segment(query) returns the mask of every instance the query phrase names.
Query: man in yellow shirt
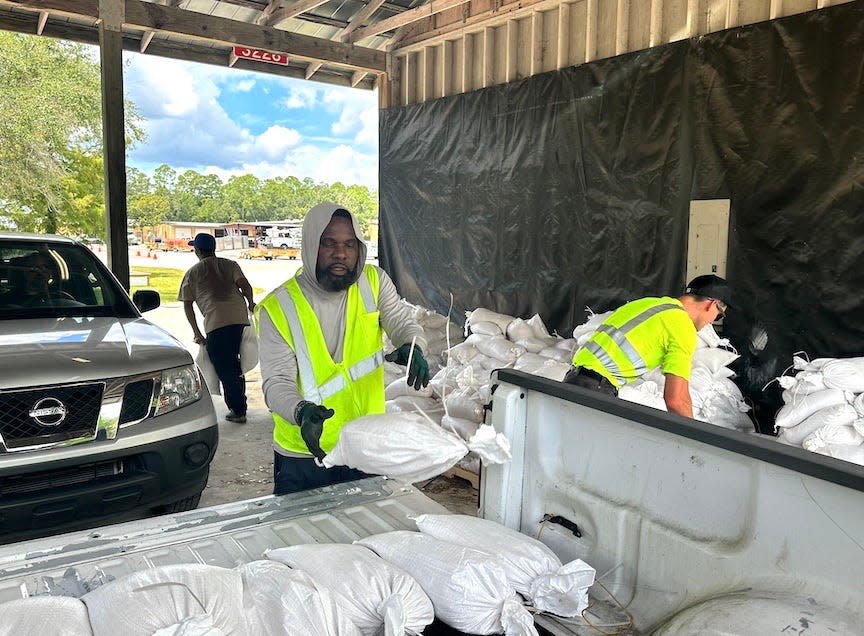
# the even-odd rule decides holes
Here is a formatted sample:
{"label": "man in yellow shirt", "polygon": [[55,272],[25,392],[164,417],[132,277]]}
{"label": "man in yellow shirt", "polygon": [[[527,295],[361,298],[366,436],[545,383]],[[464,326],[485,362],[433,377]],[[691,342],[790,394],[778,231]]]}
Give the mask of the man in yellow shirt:
{"label": "man in yellow shirt", "polygon": [[729,304],[730,292],[726,280],[714,275],[703,275],[691,280],[680,297],[643,298],[628,303],[615,310],[598,328],[588,341],[574,353],[573,367],[564,378],[565,382],[617,396],[618,389],[659,366],[665,376],[664,400],[669,411],[692,419],[692,404],[689,392],[689,382],[693,354],[695,350],[698,330],[724,316]]}

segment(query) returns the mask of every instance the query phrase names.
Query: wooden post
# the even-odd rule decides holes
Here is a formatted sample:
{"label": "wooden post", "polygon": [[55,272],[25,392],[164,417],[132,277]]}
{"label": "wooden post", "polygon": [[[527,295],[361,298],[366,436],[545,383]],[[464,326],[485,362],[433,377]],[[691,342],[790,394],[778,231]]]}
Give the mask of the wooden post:
{"label": "wooden post", "polygon": [[125,4],[122,0],[99,0],[99,31],[102,101],[103,143],[107,237],[108,265],[123,286],[128,290],[130,273],[128,249],[125,158],[125,133],[122,64],[122,28]]}

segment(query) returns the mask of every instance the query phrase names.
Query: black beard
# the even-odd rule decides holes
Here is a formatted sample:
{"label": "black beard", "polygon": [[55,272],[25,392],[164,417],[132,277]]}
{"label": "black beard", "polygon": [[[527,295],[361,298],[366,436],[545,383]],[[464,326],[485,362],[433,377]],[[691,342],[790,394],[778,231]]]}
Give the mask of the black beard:
{"label": "black beard", "polygon": [[348,289],[354,280],[356,270],[348,270],[345,275],[337,276],[333,275],[328,271],[316,266],[316,279],[326,290],[334,292],[342,291]]}

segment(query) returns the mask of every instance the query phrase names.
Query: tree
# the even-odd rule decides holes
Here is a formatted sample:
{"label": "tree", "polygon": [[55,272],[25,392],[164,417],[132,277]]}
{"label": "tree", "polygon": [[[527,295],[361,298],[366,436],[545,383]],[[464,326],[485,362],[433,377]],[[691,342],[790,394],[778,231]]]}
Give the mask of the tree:
{"label": "tree", "polygon": [[[70,192],[69,178],[80,164],[71,152],[78,151],[92,156],[101,153],[101,94],[99,65],[82,45],[47,38],[0,32],[0,174],[0,199],[18,228],[54,232],[59,229],[66,209],[83,203],[65,199]],[[130,144],[142,137],[134,107],[126,105],[127,136]]]}

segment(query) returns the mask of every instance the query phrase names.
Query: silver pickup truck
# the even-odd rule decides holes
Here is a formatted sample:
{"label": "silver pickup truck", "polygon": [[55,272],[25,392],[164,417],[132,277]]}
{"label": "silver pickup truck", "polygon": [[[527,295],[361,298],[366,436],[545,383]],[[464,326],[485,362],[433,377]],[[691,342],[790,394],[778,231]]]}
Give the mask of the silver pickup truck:
{"label": "silver pickup truck", "polygon": [[[704,424],[516,371],[497,371],[490,421],[512,441],[512,462],[482,469],[480,515],[542,540],[565,561],[579,557],[597,568],[597,581],[590,591],[592,602],[581,620],[562,620],[540,614],[534,618],[539,632],[562,635],[633,634],[799,634],[816,635],[861,634],[864,618],[861,573],[864,562],[864,469],[765,439]],[[414,529],[414,515],[444,510],[413,487],[379,477],[292,495],[267,497],[0,547],[0,602],[40,594],[80,595],[107,581],[144,568],[175,563],[199,563],[232,567],[260,558],[267,548],[314,542],[344,542],[395,529]]]}
{"label": "silver pickup truck", "polygon": [[0,543],[31,536],[96,525],[147,514],[194,509],[205,486],[219,436],[214,407],[191,356],[179,341],[142,317],[140,313],[159,306],[159,293],[148,289],[136,292],[133,301],[112,274],[85,245],[64,237],[27,234],[0,234]]}

